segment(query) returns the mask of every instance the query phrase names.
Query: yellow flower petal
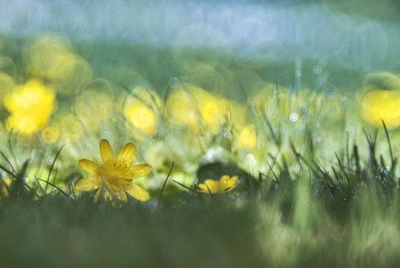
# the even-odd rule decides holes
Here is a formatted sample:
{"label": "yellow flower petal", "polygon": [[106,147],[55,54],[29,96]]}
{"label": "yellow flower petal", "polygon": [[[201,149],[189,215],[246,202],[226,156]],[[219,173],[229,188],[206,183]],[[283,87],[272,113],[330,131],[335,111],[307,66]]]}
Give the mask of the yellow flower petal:
{"label": "yellow flower petal", "polygon": [[227,193],[236,187],[240,182],[238,179],[238,175],[231,178],[227,175],[225,175],[221,177],[219,181],[211,180],[205,180],[204,184],[199,184],[198,187],[200,191],[201,192],[205,193],[214,194]]}
{"label": "yellow flower petal", "polygon": [[210,191],[206,184],[200,184],[198,185],[200,192],[207,193],[211,193],[211,189]]}
{"label": "yellow flower petal", "polygon": [[202,190],[202,192],[209,193],[219,193],[219,182],[217,181],[211,180],[207,179],[209,180],[205,180],[204,184],[200,184],[199,186]]}
{"label": "yellow flower petal", "polygon": [[95,190],[99,188],[102,182],[100,178],[94,177],[90,177],[88,178],[84,178],[77,182],[75,186],[77,190],[82,191],[90,191]]}
{"label": "yellow flower petal", "polygon": [[100,143],[100,152],[104,165],[110,165],[114,163],[114,156],[110,144],[107,140],[103,139]]}
{"label": "yellow flower petal", "polygon": [[133,161],[136,154],[136,147],[134,144],[130,143],[128,143],[121,149],[117,157],[117,165],[129,166]]}
{"label": "yellow flower petal", "polygon": [[[231,178],[227,177],[229,178],[225,181],[225,185],[229,187],[235,186],[239,183],[238,178],[238,176],[235,176]],[[221,180],[222,182],[222,179]]]}
{"label": "yellow flower petal", "polygon": [[230,179],[229,175],[224,175],[220,178],[220,182],[224,183],[228,183],[230,180]]}
{"label": "yellow flower petal", "polygon": [[132,183],[129,189],[126,190],[126,192],[134,198],[140,201],[144,202],[148,200],[150,198],[149,193],[139,186],[135,184]]}
{"label": "yellow flower petal", "polygon": [[12,179],[10,178],[6,178],[8,179],[2,179],[3,182],[8,186],[10,186],[12,182]]}
{"label": "yellow flower petal", "polygon": [[230,181],[234,186],[235,184],[235,186],[239,184],[241,182],[238,180],[238,176],[235,176],[231,178]]}
{"label": "yellow flower petal", "polygon": [[[222,189],[224,192],[228,192],[235,188],[240,182],[238,179],[238,176],[235,176],[229,179],[228,177],[228,181],[223,185],[221,185]],[[222,177],[221,180],[222,182]]]}
{"label": "yellow flower petal", "polygon": [[99,167],[97,164],[91,161],[86,159],[83,159],[79,161],[79,163],[80,167],[88,173],[92,175],[96,175]]}
{"label": "yellow flower petal", "polygon": [[12,179],[8,178],[9,179],[0,179],[0,197],[3,196],[7,196],[8,194],[9,188],[12,182]]}
{"label": "yellow flower petal", "polygon": [[129,168],[129,172],[131,180],[132,179],[142,177],[147,175],[152,171],[152,167],[150,165],[146,164],[138,164],[140,165],[135,165]]}

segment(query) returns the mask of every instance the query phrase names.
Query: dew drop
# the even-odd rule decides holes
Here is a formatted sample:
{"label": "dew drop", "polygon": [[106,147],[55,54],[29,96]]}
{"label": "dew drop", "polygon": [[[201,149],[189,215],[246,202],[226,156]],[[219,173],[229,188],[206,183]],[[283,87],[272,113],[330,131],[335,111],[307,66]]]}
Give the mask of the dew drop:
{"label": "dew drop", "polygon": [[317,75],[321,74],[322,70],[321,66],[317,65],[316,64],[313,68],[313,72],[316,76]]}
{"label": "dew drop", "polygon": [[291,113],[290,115],[290,119],[292,122],[296,122],[299,118],[298,114],[296,113]]}

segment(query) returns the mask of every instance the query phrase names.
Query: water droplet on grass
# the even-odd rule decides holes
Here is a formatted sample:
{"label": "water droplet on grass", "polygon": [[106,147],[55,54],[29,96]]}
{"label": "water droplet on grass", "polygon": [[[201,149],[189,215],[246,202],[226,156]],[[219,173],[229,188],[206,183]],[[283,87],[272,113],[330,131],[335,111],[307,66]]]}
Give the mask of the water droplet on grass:
{"label": "water droplet on grass", "polygon": [[299,118],[298,114],[296,113],[291,113],[290,115],[290,119],[292,122],[296,122]]}
{"label": "water droplet on grass", "polygon": [[316,64],[313,68],[313,72],[316,76],[317,75],[321,74],[322,70],[321,66],[317,65]]}

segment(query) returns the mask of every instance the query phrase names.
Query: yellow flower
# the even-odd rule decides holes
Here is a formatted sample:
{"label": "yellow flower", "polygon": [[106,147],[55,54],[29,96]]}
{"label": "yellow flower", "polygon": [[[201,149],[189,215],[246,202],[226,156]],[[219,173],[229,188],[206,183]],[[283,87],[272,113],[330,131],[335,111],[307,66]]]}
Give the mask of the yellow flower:
{"label": "yellow flower", "polygon": [[192,93],[196,98],[198,105],[199,109],[198,109],[201,120],[206,130],[214,134],[218,133],[221,127],[226,121],[227,116],[227,112],[229,105],[228,101],[224,100],[223,98],[219,98],[205,91],[199,91]]}
{"label": "yellow flower", "polygon": [[131,166],[131,164],[136,154],[136,146],[131,143],[126,144],[120,151],[115,161],[111,146],[107,140],[103,139],[100,143],[100,152],[103,163],[101,166],[89,160],[83,159],[79,161],[80,167],[93,176],[85,178],[77,182],[76,189],[80,191],[87,191],[98,190],[95,196],[96,201],[101,193],[103,193],[106,199],[112,200],[114,196],[123,201],[127,201],[127,197],[125,193],[127,193],[136,199],[143,202],[147,201],[149,198],[149,193],[139,186],[132,183],[133,179],[148,175],[152,170],[151,166],[147,164],[142,164]]}
{"label": "yellow flower", "polygon": [[235,142],[239,150],[250,150],[254,149],[256,145],[257,139],[256,129],[255,129],[254,125],[250,124],[251,125],[248,125],[239,131],[238,135],[236,140],[235,138]]}
{"label": "yellow flower", "polygon": [[395,128],[400,126],[400,91],[396,90],[374,90],[367,93],[362,100],[361,107],[361,112],[364,119],[369,123],[374,125],[378,127],[382,127],[382,119],[388,128]]}
{"label": "yellow flower", "polygon": [[165,114],[167,121],[176,125],[187,126],[198,133],[199,129],[203,132],[209,132],[213,134],[217,134],[226,122],[231,104],[226,99],[216,96],[197,86],[187,83],[179,83],[173,86],[173,90],[167,100],[165,107]]}
{"label": "yellow flower", "polygon": [[131,106],[125,108],[124,112],[126,117],[132,125],[133,127],[137,128],[152,137],[156,134],[157,130],[158,123],[158,119],[156,115],[149,107],[142,103],[138,102]]}
{"label": "yellow flower", "polygon": [[135,87],[132,92],[133,97],[131,96],[124,98],[126,101],[123,110],[126,120],[127,118],[128,127],[133,127],[133,133],[135,138],[139,140],[143,140],[146,136],[152,137],[156,135],[158,130],[159,120],[159,115],[161,107],[161,101],[157,93],[145,87]]}
{"label": "yellow flower", "polygon": [[12,182],[12,179],[8,178],[9,179],[0,179],[0,197],[1,197],[4,196],[2,197],[8,196],[9,192],[9,188]]}
{"label": "yellow flower", "polygon": [[55,95],[54,91],[46,87],[40,82],[36,80],[30,80],[25,85],[17,87],[13,92],[5,96],[4,103],[5,107],[11,114],[7,120],[7,127],[25,135],[31,135],[46,125],[54,109],[55,103]]}
{"label": "yellow flower", "polygon": [[238,176],[234,176],[231,178],[227,175],[223,175],[220,179],[219,181],[211,180],[210,179],[206,180],[203,184],[199,184],[198,186],[200,190],[200,192],[212,194],[218,194],[227,193],[234,189],[240,182],[238,179]]}
{"label": "yellow flower", "polygon": [[200,128],[199,124],[198,105],[195,98],[192,95],[192,94],[182,88],[178,88],[171,92],[166,102],[165,107],[165,119],[171,124],[175,125],[188,127],[197,132]]}

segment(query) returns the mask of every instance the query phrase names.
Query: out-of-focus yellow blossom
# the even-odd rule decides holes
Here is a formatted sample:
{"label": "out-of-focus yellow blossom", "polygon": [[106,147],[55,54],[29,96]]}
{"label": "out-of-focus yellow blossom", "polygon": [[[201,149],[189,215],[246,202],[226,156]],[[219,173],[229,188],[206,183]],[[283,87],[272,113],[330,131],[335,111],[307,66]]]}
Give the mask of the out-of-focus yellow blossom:
{"label": "out-of-focus yellow blossom", "polygon": [[75,111],[79,118],[90,130],[95,132],[98,131],[105,121],[110,120],[110,116],[113,105],[113,101],[112,97],[108,94],[102,92],[98,92],[91,90],[87,90],[81,94],[76,98],[75,105]]}
{"label": "out-of-focus yellow blossom", "polygon": [[400,126],[400,91],[394,90],[373,90],[366,94],[362,100],[361,107],[361,112],[364,119],[371,124],[381,128],[383,120],[388,128],[395,128]]}
{"label": "out-of-focus yellow blossom", "polygon": [[189,127],[196,131],[211,132],[209,133],[217,134],[223,125],[226,123],[229,109],[229,102],[208,92],[201,88],[188,83],[178,83],[174,88],[167,101],[166,106],[166,119],[170,122],[179,125],[184,125]]}
{"label": "out-of-focus yellow blossom", "polygon": [[217,97],[203,90],[197,89],[191,89],[191,92],[197,101],[199,113],[203,127],[205,132],[210,132],[214,134],[217,134],[222,126],[225,124],[227,117],[227,113],[229,105],[229,102],[222,98]]}
{"label": "out-of-focus yellow blossom", "polygon": [[44,127],[47,123],[55,107],[55,94],[53,90],[47,87],[37,80],[30,80],[24,85],[16,87],[12,93],[6,95],[4,99],[4,106],[11,114],[6,122],[8,129],[12,129],[18,132],[26,135],[30,135]]}
{"label": "out-of-focus yellow blossom", "polygon": [[127,201],[126,193],[138,200],[144,202],[148,200],[149,196],[148,192],[136,184],[132,183],[132,180],[141,177],[148,175],[152,171],[152,167],[147,164],[142,164],[131,166],[136,154],[136,146],[131,143],[126,144],[120,151],[116,159],[114,159],[114,155],[111,147],[108,141],[103,139],[100,143],[100,152],[103,164],[99,165],[89,160],[85,159],[80,160],[79,163],[80,167],[91,175],[91,177],[85,178],[77,182],[76,189],[80,191],[88,191],[97,190],[95,197],[96,202],[101,194],[107,199],[111,200],[115,197],[123,201]]}
{"label": "out-of-focus yellow blossom", "polygon": [[0,197],[1,197],[4,196],[2,197],[8,196],[9,192],[9,188],[12,182],[12,179],[8,178],[9,179],[0,179],[0,192],[1,190]]}
{"label": "out-of-focus yellow blossom", "polygon": [[237,137],[235,134],[234,139],[236,145],[239,150],[251,150],[255,148],[257,140],[256,130],[254,126],[255,125],[247,125],[247,126],[239,130]]}
{"label": "out-of-focus yellow blossom", "polygon": [[51,144],[57,141],[59,137],[59,133],[60,134],[57,128],[53,126],[47,126],[49,127],[45,127],[42,131],[42,137],[45,142]]}
{"label": "out-of-focus yellow blossom", "polygon": [[[91,72],[89,64],[80,57],[72,52],[71,45],[67,39],[51,34],[45,34],[34,39],[30,47],[26,51],[25,56],[26,56],[28,72],[34,76],[43,78],[59,84],[58,88],[66,93],[69,93],[65,89],[72,89],[75,90],[79,88],[91,78]],[[70,84],[74,86],[74,88],[70,88]]]}
{"label": "out-of-focus yellow blossom", "polygon": [[198,105],[193,95],[188,91],[180,87],[180,88],[173,90],[168,97],[165,106],[165,119],[171,124],[181,126],[185,126],[189,127],[195,131],[199,131],[200,129],[199,120]]}
{"label": "out-of-focus yellow blossom", "polygon": [[224,194],[229,192],[239,185],[240,182],[237,176],[230,177],[229,175],[223,175],[220,179],[219,181],[213,180],[208,179],[204,181],[204,183],[198,185],[200,193],[201,192],[211,194]]}
{"label": "out-of-focus yellow blossom", "polygon": [[145,133],[151,137],[155,135],[157,131],[158,122],[158,118],[154,111],[153,111],[146,105],[140,102],[137,102],[132,105],[125,108],[124,111],[125,117],[127,118],[134,128],[136,128]]}
{"label": "out-of-focus yellow blossom", "polygon": [[133,97],[128,97],[124,106],[124,114],[128,122],[133,128],[134,135],[136,139],[142,140],[145,134],[152,137],[157,133],[159,122],[159,118],[161,106],[161,101],[158,95],[153,91],[144,87],[136,87],[132,92]]}

